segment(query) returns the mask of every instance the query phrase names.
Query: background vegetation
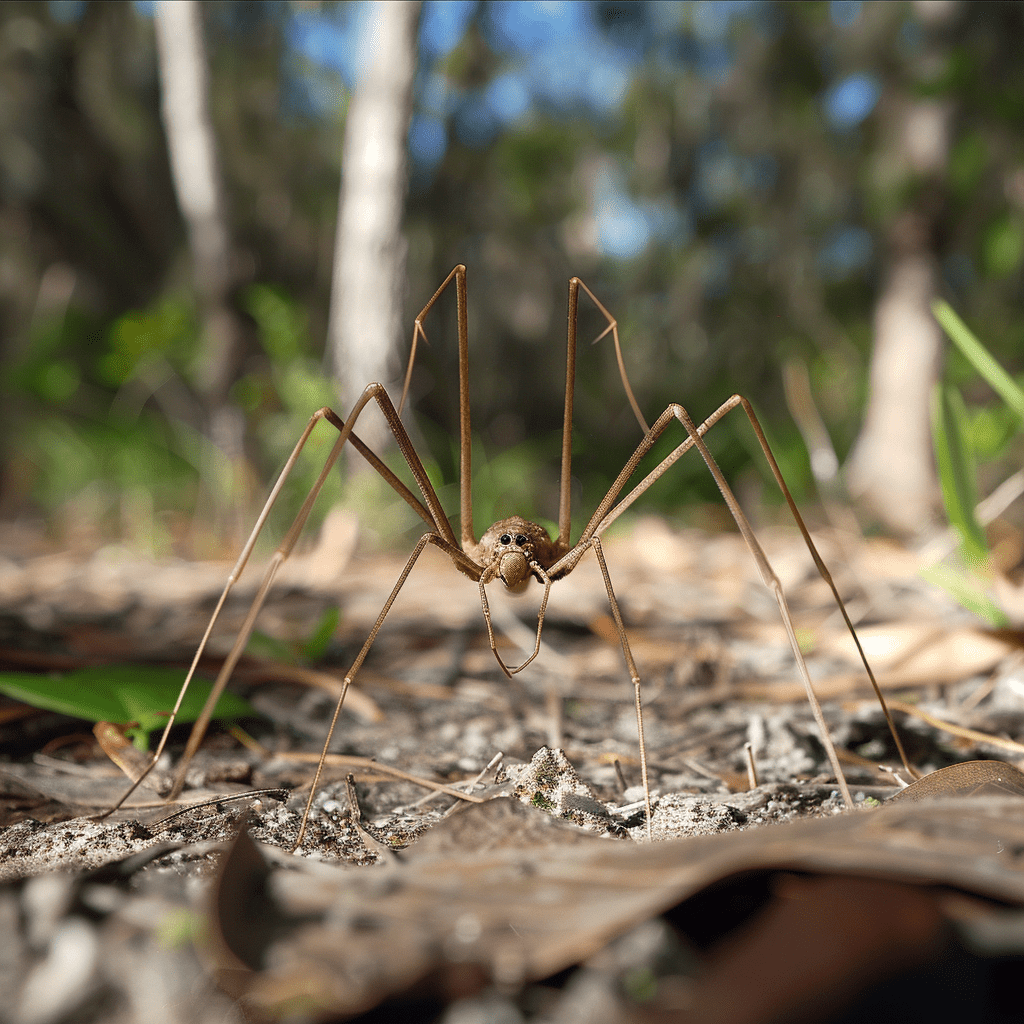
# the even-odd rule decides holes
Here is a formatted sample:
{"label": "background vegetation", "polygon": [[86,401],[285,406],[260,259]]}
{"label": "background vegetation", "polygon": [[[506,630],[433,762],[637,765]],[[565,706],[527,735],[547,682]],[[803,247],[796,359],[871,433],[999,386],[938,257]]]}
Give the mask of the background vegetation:
{"label": "background vegetation", "polygon": [[[755,401],[798,494],[811,486],[810,464],[783,394],[783,365],[806,365],[817,405],[841,463],[857,437],[866,398],[874,319],[887,267],[909,243],[935,266],[938,289],[1014,376],[1022,369],[1021,267],[1024,262],[1024,74],[1016,44],[1024,30],[1020,4],[780,3],[428,3],[421,10],[406,215],[408,323],[456,262],[468,264],[474,412],[482,521],[495,513],[555,517],[567,278],[579,273],[619,320],[632,383],[649,420],[675,400],[701,418],[737,390]],[[203,381],[204,332],[167,156],[151,10],[146,4],[53,2],[0,6],[0,516],[40,523],[61,543],[97,544],[118,537],[158,553],[207,554],[235,541],[313,408],[338,401],[324,352],[345,115],[355,81],[364,4],[204,3],[213,116],[230,226],[232,305],[244,327],[223,400],[245,415],[242,461],[214,444]],[[618,382],[611,345],[603,343],[582,353],[577,396],[577,510],[592,508],[640,435]],[[455,482],[456,351],[453,303],[439,311],[413,385],[419,435],[445,483]],[[964,390],[975,449],[991,464],[1008,457],[1015,421],[954,350],[945,373]],[[764,478],[741,424],[725,422],[714,431],[723,467],[754,496]],[[700,464],[683,462],[652,494],[653,505],[676,512],[714,496]],[[906,158],[907,111],[931,110],[940,127],[932,163]],[[581,336],[596,335],[604,324],[587,307]]]}

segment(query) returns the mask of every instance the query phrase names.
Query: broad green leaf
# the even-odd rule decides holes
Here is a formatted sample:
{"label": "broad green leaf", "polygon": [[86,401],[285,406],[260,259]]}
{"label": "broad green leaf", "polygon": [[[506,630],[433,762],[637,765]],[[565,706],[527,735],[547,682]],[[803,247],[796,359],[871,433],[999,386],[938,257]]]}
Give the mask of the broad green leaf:
{"label": "broad green leaf", "polygon": [[[59,676],[0,671],[0,692],[32,706],[92,721],[107,721],[121,725],[137,723],[128,733],[134,735],[137,745],[145,747],[150,733],[164,727],[184,679],[183,669],[128,665],[114,665],[82,669]],[[207,681],[194,679],[181,705],[177,721],[187,723],[196,720],[212,688]],[[247,702],[233,694],[224,693],[214,709],[214,718],[231,718],[252,716],[257,713]]]}
{"label": "broad green leaf", "polygon": [[975,514],[977,495],[973,460],[965,439],[965,433],[969,426],[967,411],[959,392],[951,386],[938,385],[933,393],[932,412],[934,446],[945,508],[950,524],[961,537],[965,560],[971,565],[985,565],[988,557],[988,549],[984,531]]}
{"label": "broad green leaf", "polygon": [[942,300],[936,300],[932,307],[934,315],[953,342],[992,388],[1019,417],[1024,421],[1024,392],[987,350],[950,306]]}

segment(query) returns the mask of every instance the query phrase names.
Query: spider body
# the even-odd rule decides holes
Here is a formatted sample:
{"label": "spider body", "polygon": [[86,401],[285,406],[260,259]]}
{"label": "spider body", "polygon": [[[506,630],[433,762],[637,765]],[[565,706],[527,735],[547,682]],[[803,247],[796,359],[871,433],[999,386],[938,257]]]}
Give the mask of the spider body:
{"label": "spider body", "polygon": [[498,577],[510,593],[523,593],[532,578],[543,584],[546,582],[541,572],[550,568],[557,560],[560,554],[557,546],[544,528],[519,516],[514,516],[499,521],[483,533],[477,545],[467,552],[473,560],[485,567],[482,579],[489,581]]}

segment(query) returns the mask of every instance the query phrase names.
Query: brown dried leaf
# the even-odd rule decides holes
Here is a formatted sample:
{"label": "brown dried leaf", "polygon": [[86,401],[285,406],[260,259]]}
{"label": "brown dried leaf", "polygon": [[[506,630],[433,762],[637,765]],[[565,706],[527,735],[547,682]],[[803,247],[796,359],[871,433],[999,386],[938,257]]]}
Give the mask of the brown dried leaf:
{"label": "brown dried leaf", "polygon": [[[478,823],[482,835],[510,830],[505,800],[469,808],[434,830],[432,846],[385,870],[352,872],[287,860],[300,870],[274,872],[258,912],[295,925],[263,951],[268,967],[245,976],[246,1001],[267,1012],[299,1000],[323,1013],[357,1013],[428,976],[443,987],[469,976],[511,985],[546,977],[589,957],[616,936],[675,905],[713,883],[744,872],[783,869],[945,885],[1013,903],[1024,903],[1024,872],[1014,850],[1024,849],[1024,804],[1017,798],[984,797],[920,803],[911,801],[877,810],[756,830],[652,844],[630,844],[597,839],[568,845],[514,845],[459,854],[450,850],[466,841],[465,830]],[[456,843],[443,844],[444,833],[452,826],[464,831]],[[520,804],[511,814],[515,821],[535,813]],[[234,885],[229,860],[220,885]],[[237,971],[240,956],[221,966]]]}

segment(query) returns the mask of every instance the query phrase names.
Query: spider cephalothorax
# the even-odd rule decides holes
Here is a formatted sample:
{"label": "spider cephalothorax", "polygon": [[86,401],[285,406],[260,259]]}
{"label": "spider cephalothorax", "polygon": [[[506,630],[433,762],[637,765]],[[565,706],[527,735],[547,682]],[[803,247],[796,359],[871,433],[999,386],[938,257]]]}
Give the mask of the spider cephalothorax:
{"label": "spider cephalothorax", "polygon": [[558,553],[555,545],[544,528],[519,516],[514,516],[495,523],[482,536],[472,557],[489,568],[484,574],[487,579],[499,578],[510,592],[521,593],[533,577],[542,583],[546,582],[538,570],[547,568],[556,560]]}

